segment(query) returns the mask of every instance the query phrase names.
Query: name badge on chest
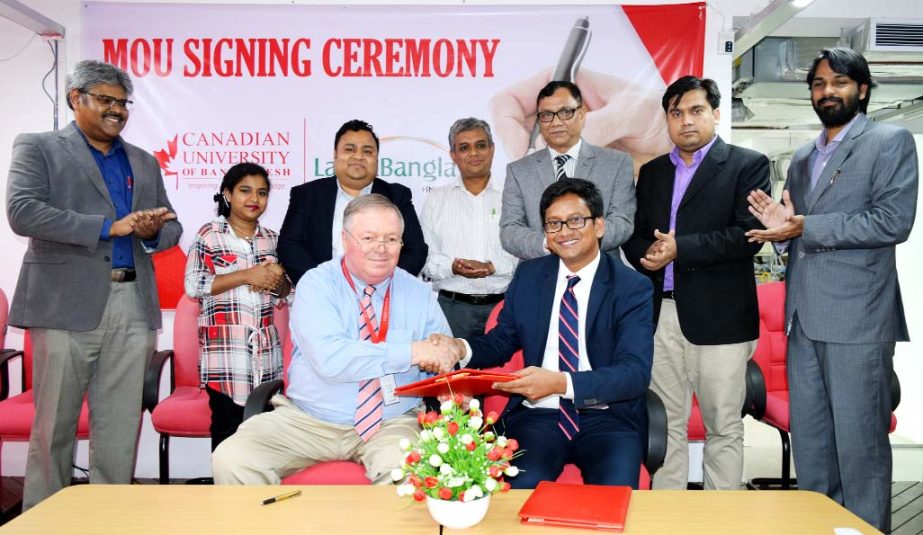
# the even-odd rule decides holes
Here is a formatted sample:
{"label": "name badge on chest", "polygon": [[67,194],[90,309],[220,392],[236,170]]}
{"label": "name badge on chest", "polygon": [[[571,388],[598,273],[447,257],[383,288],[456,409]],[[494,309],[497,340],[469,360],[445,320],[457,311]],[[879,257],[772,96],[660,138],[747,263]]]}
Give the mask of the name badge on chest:
{"label": "name badge on chest", "polygon": [[398,403],[399,399],[395,394],[396,385],[394,377],[391,373],[380,378],[380,383],[384,405],[392,405]]}

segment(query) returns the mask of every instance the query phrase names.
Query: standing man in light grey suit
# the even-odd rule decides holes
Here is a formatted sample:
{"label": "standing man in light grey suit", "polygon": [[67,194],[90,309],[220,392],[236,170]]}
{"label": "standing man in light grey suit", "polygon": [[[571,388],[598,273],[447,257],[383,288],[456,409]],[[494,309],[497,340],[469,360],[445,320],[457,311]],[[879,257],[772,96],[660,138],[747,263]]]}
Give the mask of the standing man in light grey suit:
{"label": "standing man in light grey suit", "polygon": [[611,149],[593,146],[581,139],[587,111],[584,107],[581,92],[575,84],[565,81],[551,81],[538,93],[536,114],[541,134],[547,147],[508,164],[502,199],[502,213],[500,221],[500,241],[506,251],[524,260],[540,257],[548,254],[539,205],[542,194],[550,184],[563,177],[587,179],[597,185],[603,196],[606,232],[602,239],[601,250],[618,255],[617,248],[632,235],[635,210],[635,200],[632,158],[628,154]]}
{"label": "standing man in light grey suit", "polygon": [[907,130],[888,124],[872,123],[865,115],[874,83],[864,57],[849,48],[830,48],[818,55],[807,77],[814,108],[825,128],[816,141],[797,150],[791,163],[781,205],[759,190],[750,194],[751,211],[767,229],[747,232],[752,241],[785,243],[789,251],[786,306],[791,429],[799,488],[823,492],[885,533],[890,527],[891,450],[888,438],[891,408],[889,388],[895,342],[909,340],[895,263],[895,246],[908,238],[914,221],[918,186],[917,157],[913,138]]}
{"label": "standing man in light grey suit", "polygon": [[19,135],[14,142],[7,194],[7,214],[12,231],[29,239],[9,317],[9,324],[30,329],[34,348],[33,383],[36,411],[27,458],[23,510],[31,507],[70,483],[78,417],[86,393],[90,410],[90,483],[129,483],[132,478],[141,411],[143,375],[162,323],[151,253],[175,246],[182,231],[166,195],[159,167],[153,156],[121,139],[120,133],[128,120],[132,83],[125,71],[98,61],[81,61],[66,80],[67,100],[76,120],[61,131]]}

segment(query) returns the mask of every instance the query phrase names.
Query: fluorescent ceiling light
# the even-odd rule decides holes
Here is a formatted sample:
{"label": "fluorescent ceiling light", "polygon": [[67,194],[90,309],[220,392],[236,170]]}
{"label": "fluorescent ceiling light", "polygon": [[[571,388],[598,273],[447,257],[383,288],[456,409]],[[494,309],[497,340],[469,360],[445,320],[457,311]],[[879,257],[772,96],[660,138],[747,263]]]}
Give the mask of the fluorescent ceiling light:
{"label": "fluorescent ceiling light", "polygon": [[815,1],[813,0],[791,0],[791,4],[796,8],[801,9],[806,7]]}

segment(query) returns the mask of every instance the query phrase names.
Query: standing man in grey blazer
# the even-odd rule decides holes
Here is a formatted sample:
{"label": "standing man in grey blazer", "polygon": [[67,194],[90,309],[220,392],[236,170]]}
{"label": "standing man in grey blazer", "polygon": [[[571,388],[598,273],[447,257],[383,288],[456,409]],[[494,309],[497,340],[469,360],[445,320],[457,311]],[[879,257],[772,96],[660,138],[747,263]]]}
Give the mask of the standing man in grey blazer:
{"label": "standing man in grey blazer", "polygon": [[541,134],[547,146],[508,165],[502,197],[502,213],[500,221],[500,238],[502,246],[507,252],[524,260],[544,256],[548,253],[539,206],[541,195],[550,184],[563,177],[587,179],[597,185],[603,196],[606,232],[602,239],[601,250],[618,255],[617,248],[632,235],[635,210],[635,200],[632,157],[623,152],[591,145],[580,138],[587,114],[580,90],[575,84],[565,81],[551,81],[539,92],[537,98],[537,120]]}
{"label": "standing man in grey blazer", "polygon": [[823,492],[885,533],[890,527],[891,450],[888,438],[891,408],[889,388],[895,342],[909,340],[896,269],[895,246],[907,240],[914,222],[918,184],[917,156],[913,138],[907,130],[891,125],[871,122],[865,115],[874,83],[865,58],[849,48],[826,48],[815,60],[807,76],[812,104],[825,128],[816,141],[797,150],[792,159],[781,205],[759,190],[749,194],[751,210],[767,228],[746,233],[755,242],[773,241],[788,247],[789,257],[786,285],[786,317],[792,441],[799,488]]}
{"label": "standing man in grey blazer", "polygon": [[167,197],[158,164],[153,156],[121,139],[120,133],[128,121],[132,83],[126,72],[105,63],[90,60],[78,63],[66,81],[67,101],[76,119],[62,131],[19,135],[14,142],[7,194],[7,215],[12,231],[29,239],[9,317],[9,324],[30,329],[34,351],[33,387],[36,410],[27,458],[23,511],[33,506],[70,483],[78,418],[84,395],[88,396],[90,411],[90,483],[129,483],[132,479],[140,419],[143,375],[162,322],[151,254],[175,246],[182,231]]}

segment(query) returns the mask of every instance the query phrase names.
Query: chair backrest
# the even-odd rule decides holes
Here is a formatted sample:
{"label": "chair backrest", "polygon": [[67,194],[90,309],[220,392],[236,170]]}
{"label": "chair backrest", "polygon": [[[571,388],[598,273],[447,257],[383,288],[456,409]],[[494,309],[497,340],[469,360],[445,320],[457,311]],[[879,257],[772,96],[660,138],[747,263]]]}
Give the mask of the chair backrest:
{"label": "chair backrest", "polygon": [[[494,411],[501,415],[509,399],[507,395],[490,395],[485,397],[484,402],[484,410],[485,414]],[[500,367],[489,370],[507,373],[516,371],[522,368],[524,364],[522,351],[518,350],[506,364]],[[501,300],[493,309],[485,325],[485,333],[494,328],[497,324],[499,314],[505,304]]]}
{"label": "chair backrest", "polygon": [[199,359],[198,326],[199,301],[183,294],[176,305],[173,329],[173,352],[172,367],[175,386],[196,386],[200,384],[198,367]]}
{"label": "chair backrest", "polygon": [[787,337],[785,333],[785,284],[781,282],[770,282],[758,285],[757,290],[760,324],[758,344],[753,357],[754,361],[758,364],[763,374],[767,392],[788,391],[786,368],[787,356]]}

